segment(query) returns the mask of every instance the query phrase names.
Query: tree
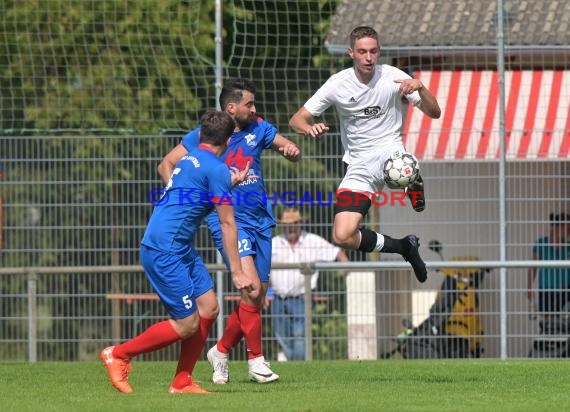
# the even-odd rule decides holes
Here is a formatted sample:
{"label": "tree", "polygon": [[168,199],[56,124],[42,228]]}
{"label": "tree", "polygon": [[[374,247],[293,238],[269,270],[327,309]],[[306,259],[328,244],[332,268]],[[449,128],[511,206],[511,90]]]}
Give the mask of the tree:
{"label": "tree", "polygon": [[5,30],[2,40],[9,52],[0,56],[4,108],[10,107],[10,116],[3,116],[0,121],[3,128],[25,128],[69,130],[110,129],[132,129],[142,133],[156,132],[159,128],[190,127],[198,118],[197,114],[205,105],[204,99],[213,101],[213,64],[214,46],[213,1],[180,1],[176,0],[128,1],[99,0],[95,1],[33,0],[25,2],[7,1],[5,5]]}
{"label": "tree", "polygon": [[[181,135],[157,135],[163,129],[182,131],[194,127],[203,111],[216,107],[214,68],[215,45],[214,2],[210,0],[32,0],[26,1],[4,0],[0,44],[0,131],[0,156],[5,159],[6,183],[1,190],[6,204],[5,225],[9,230],[2,259],[2,266],[58,266],[125,264],[138,264],[138,245],[152,208],[145,199],[149,190],[160,184],[155,168],[160,158],[174,146]],[[225,76],[252,77],[258,84],[261,114],[285,132],[287,120],[300,103],[329,74],[333,64],[324,57],[322,44],[335,1],[298,0],[298,12],[290,12],[287,1],[246,0],[239,2],[224,2],[224,36]],[[306,158],[299,164],[290,164],[275,156],[264,168],[269,190],[317,193],[332,191],[340,172],[340,162],[329,160],[322,162],[310,158],[324,147],[308,140],[299,142]],[[73,281],[62,275],[41,290],[46,293],[65,295],[44,305],[65,320],[77,305],[69,295],[80,293],[95,294],[111,289],[110,283],[91,276],[75,276]],[[87,316],[109,315],[100,301]],[[49,337],[55,337],[60,326],[54,324]],[[326,145],[324,150],[332,154],[337,145]],[[324,219],[331,221],[330,207]],[[251,14],[253,8],[266,13]]]}

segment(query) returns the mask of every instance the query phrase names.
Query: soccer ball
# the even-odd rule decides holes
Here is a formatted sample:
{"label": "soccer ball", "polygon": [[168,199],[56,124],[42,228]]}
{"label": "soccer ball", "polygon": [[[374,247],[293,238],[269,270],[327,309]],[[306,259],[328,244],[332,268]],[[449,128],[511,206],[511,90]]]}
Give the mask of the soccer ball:
{"label": "soccer ball", "polygon": [[410,153],[406,152],[395,152],[385,163],[383,169],[384,181],[389,188],[396,189],[403,189],[415,182],[419,175],[420,170],[418,161],[416,157]]}

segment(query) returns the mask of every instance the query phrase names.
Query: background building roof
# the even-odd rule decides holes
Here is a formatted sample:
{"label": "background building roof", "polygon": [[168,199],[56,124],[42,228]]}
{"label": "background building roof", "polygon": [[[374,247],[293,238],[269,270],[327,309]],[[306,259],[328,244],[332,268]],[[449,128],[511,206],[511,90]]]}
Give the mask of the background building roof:
{"label": "background building roof", "polygon": [[[407,50],[416,54],[421,51],[446,50],[461,51],[489,49],[495,48],[497,43],[496,27],[497,15],[497,0],[423,0],[341,0],[337,8],[326,43],[329,52],[336,54],[346,53],[349,44],[348,35],[353,28],[360,25],[369,25],[377,29],[384,54],[397,49],[400,54]],[[515,0],[505,0],[504,25],[506,48],[513,47],[520,49],[535,49],[544,51],[545,48],[562,49],[570,49],[570,2],[566,0],[541,0],[535,1]]]}

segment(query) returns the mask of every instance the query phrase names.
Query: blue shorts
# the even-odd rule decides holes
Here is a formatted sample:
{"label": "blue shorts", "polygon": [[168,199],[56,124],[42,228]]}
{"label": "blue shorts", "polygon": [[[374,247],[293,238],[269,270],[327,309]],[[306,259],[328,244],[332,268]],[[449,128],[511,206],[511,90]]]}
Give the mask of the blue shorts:
{"label": "blue shorts", "polygon": [[[272,233],[271,228],[260,231],[256,229],[247,227],[238,227],[238,249],[240,257],[253,256],[258,275],[261,282],[269,282],[270,277],[272,250]],[[211,232],[212,238],[216,247],[222,256],[224,262],[229,270],[229,264],[224,250],[221,232],[219,226],[214,229],[210,228]]]}
{"label": "blue shorts", "polygon": [[193,314],[197,309],[195,299],[214,287],[212,279],[201,258],[193,248],[189,254],[182,257],[162,252],[141,244],[140,253],[140,258],[147,277],[161,300],[170,316],[174,319],[183,319]]}

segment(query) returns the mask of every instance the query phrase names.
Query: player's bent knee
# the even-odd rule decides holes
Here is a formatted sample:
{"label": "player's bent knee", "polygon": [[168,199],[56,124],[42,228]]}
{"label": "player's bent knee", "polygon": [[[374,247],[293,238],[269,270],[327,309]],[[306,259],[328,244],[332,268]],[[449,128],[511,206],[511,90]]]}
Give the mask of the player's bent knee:
{"label": "player's bent knee", "polygon": [[334,244],[340,247],[344,248],[348,248],[350,249],[355,247],[355,240],[358,235],[358,228],[347,228],[340,225],[335,225],[332,238]]}
{"label": "player's bent knee", "polygon": [[199,328],[199,324],[200,320],[197,312],[190,316],[183,319],[179,319],[173,320],[174,326],[175,329],[180,336],[182,340],[187,339],[192,336],[197,332]]}
{"label": "player's bent knee", "polygon": [[200,317],[204,317],[212,319],[216,319],[220,311],[216,296],[210,289],[209,291],[198,297],[196,300]]}
{"label": "player's bent knee", "polygon": [[344,233],[338,234],[334,233],[332,239],[334,244],[342,248],[350,248],[351,244],[350,237],[346,236],[346,234]]}
{"label": "player's bent knee", "polygon": [[218,305],[216,304],[215,306],[211,306],[204,308],[200,308],[199,306],[199,313],[201,317],[203,317],[211,319],[215,319],[218,317],[220,310]]}

